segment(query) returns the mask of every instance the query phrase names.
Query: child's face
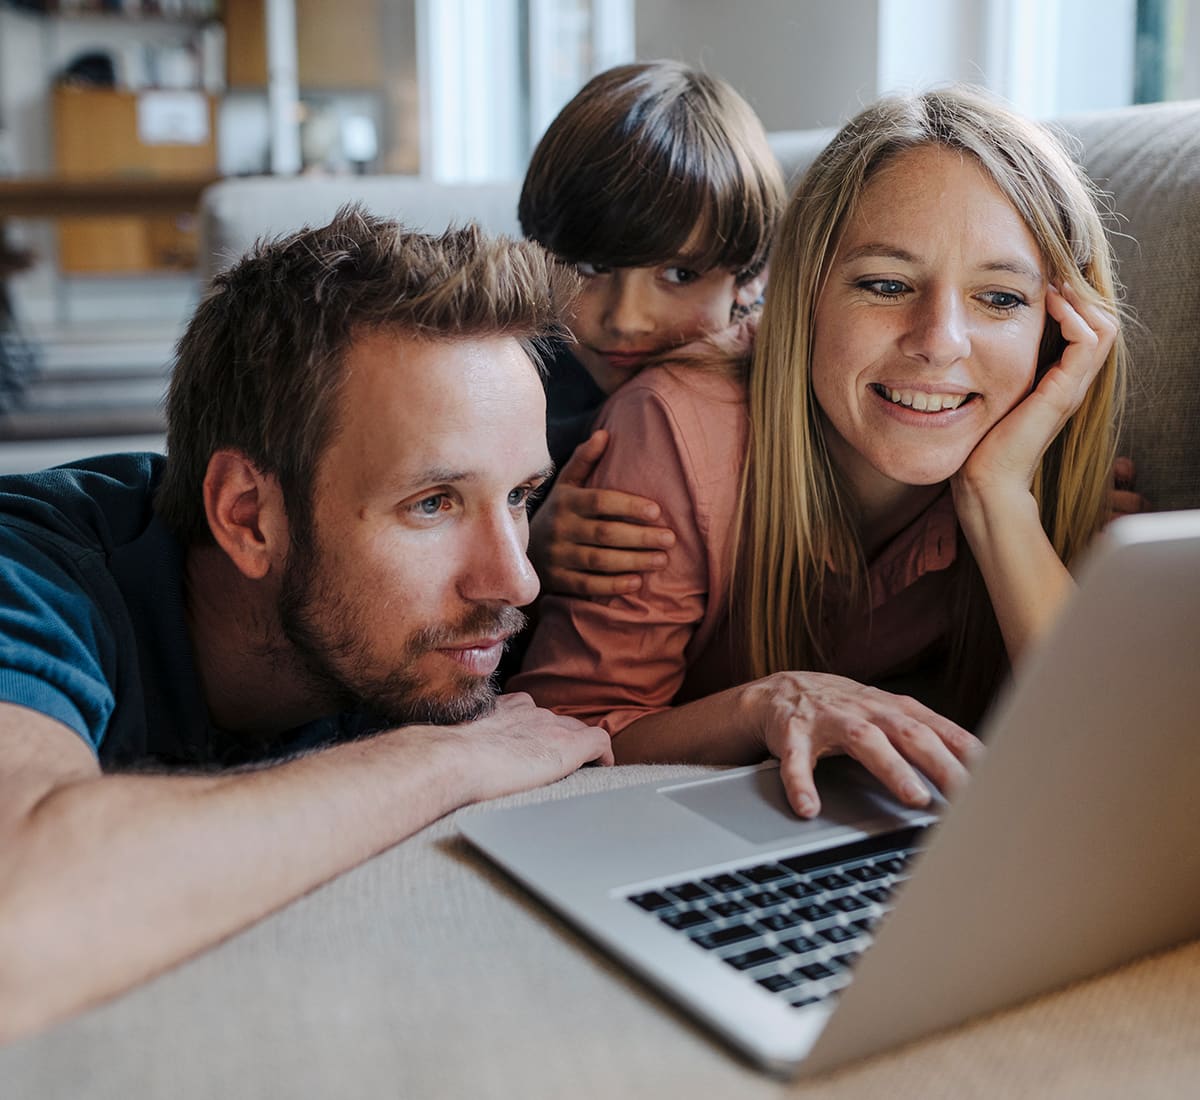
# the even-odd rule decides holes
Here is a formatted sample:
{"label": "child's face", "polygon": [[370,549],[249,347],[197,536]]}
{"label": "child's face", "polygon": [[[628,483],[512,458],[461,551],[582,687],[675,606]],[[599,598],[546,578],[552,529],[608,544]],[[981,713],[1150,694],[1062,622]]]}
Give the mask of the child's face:
{"label": "child's face", "polygon": [[728,326],[735,303],[750,304],[758,298],[762,284],[759,278],[737,286],[733,272],[718,267],[702,273],[690,268],[684,256],[648,267],[608,267],[586,263],[576,265],[582,277],[582,288],[568,323],[579,344],[571,349],[605,393],[611,393],[640,370],[651,357]]}
{"label": "child's face", "polygon": [[921,148],[899,155],[867,187],[841,241],[816,308],[812,368],[812,389],[826,419],[825,435],[834,461],[864,498],[895,485],[934,485],[954,475],[989,429],[1028,394],[1033,384],[1046,312],[1047,276],[1037,243],[1014,207],[971,158],[937,148]]}

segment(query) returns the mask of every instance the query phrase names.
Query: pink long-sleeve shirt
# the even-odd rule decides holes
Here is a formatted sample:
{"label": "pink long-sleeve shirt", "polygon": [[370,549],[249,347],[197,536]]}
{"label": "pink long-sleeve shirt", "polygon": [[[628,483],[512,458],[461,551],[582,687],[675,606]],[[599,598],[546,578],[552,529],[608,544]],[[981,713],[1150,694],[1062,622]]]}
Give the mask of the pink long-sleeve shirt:
{"label": "pink long-sleeve shirt", "polygon": [[[728,376],[698,368],[653,367],[622,386],[606,403],[595,426],[609,430],[610,444],[586,484],[644,495],[660,503],[663,522],[677,534],[666,569],[644,575],[641,589],[627,595],[593,599],[546,594],[540,602],[537,625],[521,671],[508,682],[508,691],[526,691],[541,705],[603,726],[615,735],[642,716],[731,687],[747,679],[729,623],[730,561],[748,426],[744,387]],[[908,673],[944,641],[949,627],[948,569],[956,554],[956,522],[948,491],[883,548],[869,564],[870,608],[828,623],[832,671],[868,683],[883,683]]]}

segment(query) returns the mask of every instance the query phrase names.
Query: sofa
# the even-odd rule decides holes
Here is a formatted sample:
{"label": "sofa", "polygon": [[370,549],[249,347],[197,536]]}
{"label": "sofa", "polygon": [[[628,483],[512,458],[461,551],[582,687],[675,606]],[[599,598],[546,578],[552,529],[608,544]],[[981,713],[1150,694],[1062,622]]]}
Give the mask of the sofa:
{"label": "sofa", "polygon": [[[1075,149],[1088,174],[1111,199],[1110,227],[1132,322],[1129,331],[1134,366],[1123,450],[1136,460],[1138,488],[1157,511],[1200,506],[1200,313],[1193,275],[1200,265],[1200,100],[1124,108],[1065,117],[1052,123]],[[210,275],[244,252],[256,238],[327,221],[342,203],[359,200],[374,212],[398,217],[414,227],[432,231],[473,218],[491,232],[519,234],[516,212],[519,182],[440,185],[409,176],[229,179],[211,186],[202,197],[200,218],[204,275]],[[796,181],[833,133],[829,129],[773,132],[770,141],[789,179]]]}
{"label": "sofa", "polygon": [[[601,1100],[648,1097],[855,1100],[884,1096],[941,1098],[1053,1096],[1057,1099],[1195,1095],[1200,1067],[1195,1021],[1200,995],[1200,942],[1191,943],[808,1083],[779,1081],[759,1073],[531,899],[465,844],[458,825],[479,806],[458,811],[166,974],[41,1035],[0,1049],[0,1095],[44,1100],[214,1097],[375,1096]],[[1067,120],[1092,174],[1115,196],[1117,247],[1139,325],[1133,333],[1138,387],[1126,443],[1140,464],[1143,489],[1160,508],[1200,505],[1200,312],[1192,305],[1192,269],[1200,260],[1200,103],[1119,111]],[[324,220],[351,198],[429,229],[472,216],[493,230],[514,230],[516,186],[440,188],[409,179],[225,181],[204,196],[204,228],[214,270],[262,235]],[[583,769],[557,784],[501,800],[519,805],[647,781],[684,781],[710,770],[693,764]],[[792,175],[810,161],[827,133],[774,134],[775,147]]]}

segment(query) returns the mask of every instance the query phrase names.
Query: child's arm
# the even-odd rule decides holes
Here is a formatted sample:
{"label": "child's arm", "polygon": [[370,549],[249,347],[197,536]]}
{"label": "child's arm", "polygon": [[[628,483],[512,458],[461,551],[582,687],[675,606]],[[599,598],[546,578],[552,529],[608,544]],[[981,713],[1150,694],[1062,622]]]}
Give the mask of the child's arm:
{"label": "child's arm", "polygon": [[1115,459],[1113,469],[1113,486],[1110,492],[1110,522],[1125,515],[1136,514],[1150,510],[1149,501],[1135,489],[1136,474],[1134,462],[1130,457],[1120,456]]}
{"label": "child's arm", "polygon": [[583,485],[607,447],[608,432],[599,429],[577,448],[560,473],[553,490],[531,520],[529,553],[545,592],[593,597],[628,593],[642,587],[642,574],[666,568],[668,558],[664,551],[675,545],[675,535],[669,528],[653,525],[662,516],[660,506],[652,499],[608,488],[588,488]]}
{"label": "child's arm", "polygon": [[1060,293],[1052,287],[1047,290],[1046,310],[1059,324],[1067,345],[1060,360],[1046,371],[1031,393],[990,430],[952,481],[956,513],[986,583],[1010,659],[1014,664],[1051,624],[1074,585],[1042,527],[1036,502],[1030,490],[1034,473],[1044,453],[1080,404],[1108,355],[1118,331],[1115,319],[1102,308],[1086,303],[1067,282]]}

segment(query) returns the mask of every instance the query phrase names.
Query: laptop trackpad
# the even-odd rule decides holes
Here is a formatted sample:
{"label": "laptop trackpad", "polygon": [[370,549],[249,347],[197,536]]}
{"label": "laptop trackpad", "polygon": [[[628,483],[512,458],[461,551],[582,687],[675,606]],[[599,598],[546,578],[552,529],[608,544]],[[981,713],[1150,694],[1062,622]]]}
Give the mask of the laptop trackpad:
{"label": "laptop trackpad", "polygon": [[822,802],[821,814],[809,822],[798,817],[788,804],[777,767],[661,788],[660,794],[757,846],[795,839],[801,833],[805,841],[818,840],[823,832],[834,834],[849,826],[876,831],[876,827],[905,821],[904,810],[892,800],[880,783],[857,763],[843,756],[820,761],[815,775]]}

